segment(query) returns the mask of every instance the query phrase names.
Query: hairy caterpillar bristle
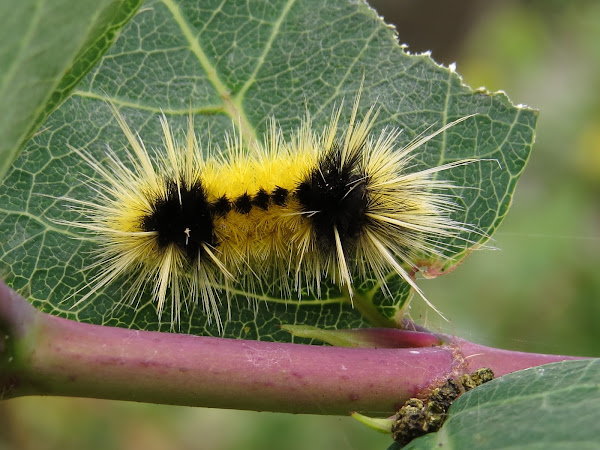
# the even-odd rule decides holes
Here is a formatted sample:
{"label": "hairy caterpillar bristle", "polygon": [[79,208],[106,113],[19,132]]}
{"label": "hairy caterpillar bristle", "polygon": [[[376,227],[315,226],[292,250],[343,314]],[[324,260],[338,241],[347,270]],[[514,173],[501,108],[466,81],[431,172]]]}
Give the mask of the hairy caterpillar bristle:
{"label": "hairy caterpillar bristle", "polygon": [[164,114],[160,118],[165,153],[151,158],[140,136],[134,133],[114,105],[113,112],[127,142],[126,161],[121,161],[111,149],[107,150],[108,163],[102,164],[83,150],[76,150],[98,175],[92,186],[98,196],[93,200],[69,199],[86,219],[62,224],[79,228],[98,243],[95,277],[77,305],[122,276],[131,282],[125,301],[134,302],[149,284],[160,317],[170,301],[172,325],[178,324],[183,305],[200,301],[210,323],[213,319],[221,332],[224,324],[219,312],[224,290],[226,299],[229,285],[251,294],[274,279],[282,280],[281,292],[301,299],[301,292],[321,296],[321,283],[328,278],[344,289],[352,300],[355,283],[373,275],[388,294],[386,278],[392,271],[404,279],[435,310],[410,275],[418,270],[417,261],[424,256],[441,256],[448,248],[443,239],[459,237],[475,228],[450,218],[458,208],[447,191],[455,187],[451,183],[435,178],[438,173],[475,160],[463,160],[420,170],[413,169],[415,150],[456,124],[472,116],[467,116],[427,134],[422,134],[403,148],[397,148],[398,130],[385,130],[373,136],[372,128],[379,112],[373,107],[359,120],[357,95],[346,131],[338,133],[342,107],[336,109],[322,133],[316,134],[308,117],[293,136],[287,140],[273,119],[262,142],[244,143],[240,135],[229,136],[222,153],[204,157],[195,134],[191,115],[185,139],[177,142]]}

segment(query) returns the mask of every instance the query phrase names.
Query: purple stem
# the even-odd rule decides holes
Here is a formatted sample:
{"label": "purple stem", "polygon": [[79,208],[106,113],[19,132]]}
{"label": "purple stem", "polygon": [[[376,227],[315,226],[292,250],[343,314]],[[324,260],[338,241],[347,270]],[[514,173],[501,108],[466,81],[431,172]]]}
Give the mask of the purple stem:
{"label": "purple stem", "polygon": [[0,344],[0,391],[4,398],[32,395],[56,395],[103,398],[183,405],[318,414],[348,414],[351,410],[373,415],[390,415],[408,398],[423,393],[447,379],[483,367],[491,367],[497,375],[541,364],[575,358],[512,352],[481,346],[453,337],[441,336],[447,343],[441,346],[405,348],[347,348],[250,341],[131,330],[80,323],[41,313],[0,282],[0,330],[6,337]]}

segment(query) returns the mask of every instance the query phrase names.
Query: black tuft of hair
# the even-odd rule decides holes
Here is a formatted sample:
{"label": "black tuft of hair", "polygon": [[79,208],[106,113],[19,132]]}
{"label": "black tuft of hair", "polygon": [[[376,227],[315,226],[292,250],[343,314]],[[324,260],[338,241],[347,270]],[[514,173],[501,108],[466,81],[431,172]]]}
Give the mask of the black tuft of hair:
{"label": "black tuft of hair", "polygon": [[237,212],[243,214],[247,214],[251,211],[252,207],[252,201],[250,195],[244,192],[241,196],[234,200],[234,207]]}
{"label": "black tuft of hair", "polygon": [[152,212],[142,219],[142,227],[145,232],[155,231],[158,235],[158,246],[163,248],[173,244],[179,247],[190,261],[194,261],[202,255],[203,251],[202,245],[207,244],[211,246],[216,246],[216,239],[214,233],[214,225],[209,202],[201,183],[197,183],[190,187],[182,186],[178,189],[177,184],[172,180],[167,183],[167,195],[163,198],[157,199],[152,208]]}
{"label": "black tuft of hair", "polygon": [[261,188],[257,193],[252,200],[252,204],[262,210],[267,210],[269,205],[270,200],[270,196],[268,192],[265,190]]}
{"label": "black tuft of hair", "polygon": [[318,244],[324,251],[331,251],[335,246],[334,228],[337,228],[341,240],[345,248],[353,248],[365,225],[368,221],[366,213],[369,202],[365,176],[360,167],[359,152],[355,152],[354,156],[342,163],[342,156],[340,148],[336,145],[326,154],[320,160],[317,167],[311,171],[297,187],[294,192],[294,196],[298,199],[302,211],[312,224]]}
{"label": "black tuft of hair", "polygon": [[280,206],[285,206],[287,201],[288,194],[288,190],[281,187],[277,186],[273,192],[271,196],[275,205]]}
{"label": "black tuft of hair", "polygon": [[231,211],[232,207],[231,203],[224,194],[211,205],[211,210],[215,217],[221,217],[227,215]]}

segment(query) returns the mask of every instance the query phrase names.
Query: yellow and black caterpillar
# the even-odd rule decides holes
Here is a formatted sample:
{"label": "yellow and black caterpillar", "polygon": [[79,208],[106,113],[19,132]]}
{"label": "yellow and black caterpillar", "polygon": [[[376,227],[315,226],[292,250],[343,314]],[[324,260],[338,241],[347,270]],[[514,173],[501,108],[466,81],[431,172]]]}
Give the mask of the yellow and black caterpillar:
{"label": "yellow and black caterpillar", "polygon": [[449,217],[458,208],[447,191],[453,184],[435,178],[439,172],[473,161],[463,160],[421,170],[413,168],[414,150],[466,117],[449,124],[428,135],[422,135],[403,148],[396,147],[399,130],[388,130],[374,136],[371,130],[377,113],[372,107],[362,119],[357,119],[358,96],[346,131],[338,134],[338,124],[342,108],[336,109],[327,128],[316,134],[308,118],[290,140],[285,138],[273,119],[263,142],[244,143],[240,135],[228,138],[223,152],[204,157],[197,141],[191,117],[186,137],[177,142],[164,115],[161,119],[165,152],[153,158],[116,109],[115,115],[130,145],[124,162],[109,150],[104,165],[84,151],[78,151],[101,179],[93,182],[98,196],[92,201],[70,199],[86,219],[65,224],[81,228],[98,243],[95,275],[87,293],[76,303],[80,303],[117,278],[128,278],[131,284],[125,300],[133,302],[150,284],[160,317],[170,298],[172,323],[178,323],[182,306],[188,302],[201,302],[206,313],[222,329],[219,307],[221,296],[233,286],[250,293],[276,279],[287,298],[301,298],[302,293],[320,296],[322,280],[330,279],[352,296],[354,283],[373,275],[386,290],[386,275],[395,271],[422,296],[412,277],[420,257],[442,254],[446,248],[444,241],[472,228]]}

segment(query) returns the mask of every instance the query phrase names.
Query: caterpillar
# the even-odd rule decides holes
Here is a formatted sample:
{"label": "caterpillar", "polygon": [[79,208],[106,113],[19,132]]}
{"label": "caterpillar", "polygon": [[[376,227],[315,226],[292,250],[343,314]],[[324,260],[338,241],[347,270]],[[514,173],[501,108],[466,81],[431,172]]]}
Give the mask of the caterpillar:
{"label": "caterpillar", "polygon": [[474,160],[462,160],[420,170],[414,169],[415,150],[436,136],[471,116],[464,117],[427,134],[422,134],[401,149],[396,144],[401,131],[394,129],[372,132],[378,112],[373,105],[362,118],[357,118],[360,94],[356,97],[346,131],[338,132],[343,105],[335,109],[327,126],[319,133],[314,131],[309,115],[291,138],[285,138],[275,119],[270,120],[264,140],[245,143],[240,134],[229,135],[221,152],[219,148],[204,155],[195,133],[191,114],[184,139],[176,139],[164,113],[160,118],[165,152],[151,157],[140,137],[134,133],[113,104],[114,115],[127,141],[124,160],[108,148],[104,164],[84,150],[74,149],[96,173],[89,180],[97,194],[93,200],[69,199],[83,219],[63,223],[81,229],[97,244],[94,263],[88,268],[97,270],[86,293],[76,302],[76,306],[119,278],[131,282],[124,301],[133,303],[149,285],[160,318],[170,300],[172,326],[178,324],[183,304],[200,301],[210,323],[213,319],[222,332],[224,324],[219,312],[222,297],[233,285],[250,294],[275,279],[288,299],[311,295],[321,296],[321,283],[327,279],[338,285],[352,299],[355,283],[374,276],[388,295],[386,277],[392,272],[403,278],[420,296],[427,300],[411,276],[421,256],[441,256],[448,248],[447,240],[473,228],[450,218],[459,208],[448,192],[454,185],[435,176],[439,173]]}

